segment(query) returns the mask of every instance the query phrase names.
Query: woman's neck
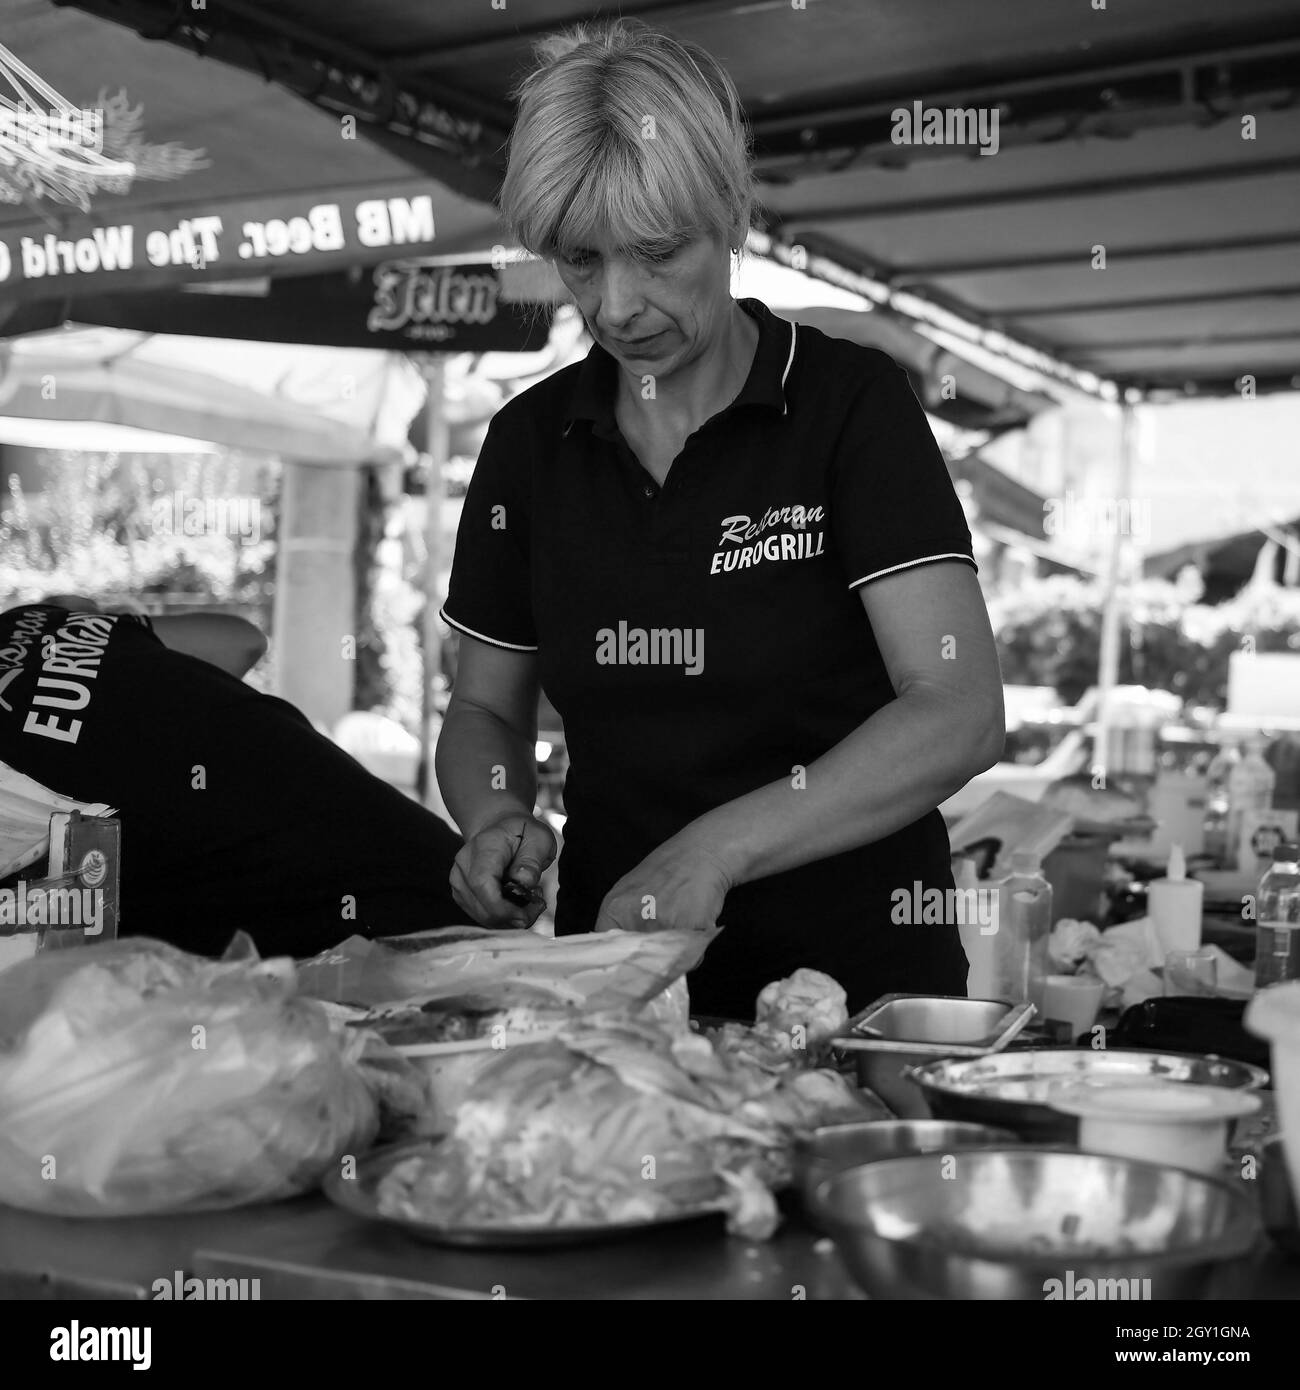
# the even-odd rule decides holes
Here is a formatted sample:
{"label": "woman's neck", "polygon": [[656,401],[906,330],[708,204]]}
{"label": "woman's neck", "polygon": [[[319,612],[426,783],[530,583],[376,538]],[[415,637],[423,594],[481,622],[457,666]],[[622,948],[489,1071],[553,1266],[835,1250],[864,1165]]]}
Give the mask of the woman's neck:
{"label": "woman's neck", "polygon": [[654,433],[661,431],[684,438],[734,400],[744,386],[752,366],[759,338],[758,323],[734,300],[725,332],[717,335],[701,355],[678,372],[656,380],[653,398],[645,399],[642,376],[631,377],[625,369],[620,369],[618,389],[619,414],[629,414]]}

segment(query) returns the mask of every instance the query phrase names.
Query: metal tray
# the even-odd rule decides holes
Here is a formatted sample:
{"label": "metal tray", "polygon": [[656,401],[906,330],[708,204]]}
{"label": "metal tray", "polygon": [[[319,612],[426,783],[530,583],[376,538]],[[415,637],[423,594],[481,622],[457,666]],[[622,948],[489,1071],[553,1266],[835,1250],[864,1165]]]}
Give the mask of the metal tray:
{"label": "metal tray", "polygon": [[1000,1050],[1025,1028],[1036,1011],[1032,1004],[951,996],[893,993],[880,997],[850,1021],[847,1031],[832,1040],[832,1047],[848,1053],[875,1052],[906,1054],[915,1057],[976,1057]]}
{"label": "metal tray", "polygon": [[407,1157],[436,1150],[438,1139],[406,1142],[375,1150],[359,1160],[355,1178],[345,1180],[337,1170],[328,1175],[321,1186],[328,1199],[353,1215],[395,1228],[416,1239],[436,1245],[490,1249],[544,1249],[605,1241],[645,1233],[661,1227],[719,1217],[727,1208],[724,1196],[698,1207],[639,1222],[540,1227],[500,1226],[456,1227],[387,1215],[379,1210],[376,1193],[378,1184],[394,1165]]}

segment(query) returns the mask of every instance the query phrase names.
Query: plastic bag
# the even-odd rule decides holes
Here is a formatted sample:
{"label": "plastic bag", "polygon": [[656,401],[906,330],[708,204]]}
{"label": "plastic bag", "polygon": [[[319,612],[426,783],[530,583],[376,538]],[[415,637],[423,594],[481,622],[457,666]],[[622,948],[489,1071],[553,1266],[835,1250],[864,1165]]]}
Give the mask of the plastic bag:
{"label": "plastic bag", "polygon": [[744,1050],[719,1051],[701,1034],[676,1035],[644,1018],[574,1020],[566,1032],[532,1046],[491,1052],[459,1096],[448,1138],[425,1158],[415,1155],[380,1184],[381,1211],[445,1225],[520,1227],[583,1225],[655,1219],[714,1204],[727,1212],[730,1231],[756,1240],[771,1237],[779,1219],[772,1188],[790,1181],[796,1137],[824,1123],[863,1118],[864,1109],[849,1082],[833,1071],[805,1069],[788,1049],[776,1071]]}
{"label": "plastic bag", "polygon": [[342,1155],[364,1151],[378,1130],[378,1105],[354,1060],[366,1039],[345,1039],[317,1003],[297,998],[291,960],[260,961],[243,938],[241,958],[213,962],[146,938],[129,938],[72,951],[45,953],[0,975],[0,1201],[29,1210],[62,1215],[108,1216],[218,1209],[294,1195],[313,1186]]}
{"label": "plastic bag", "polygon": [[655,1024],[671,1034],[683,1034],[690,1031],[690,1014],[689,991],[686,976],[674,980],[665,990],[650,999],[640,1010],[637,1016]]}
{"label": "plastic bag", "polygon": [[717,932],[667,931],[643,933],[612,931],[550,938],[533,931],[457,927],[377,941],[354,937],[299,966],[299,992],[319,998],[372,1006],[414,1000],[443,1003],[447,1008],[483,1011],[516,1007],[595,1013],[637,1009],[697,964]]}

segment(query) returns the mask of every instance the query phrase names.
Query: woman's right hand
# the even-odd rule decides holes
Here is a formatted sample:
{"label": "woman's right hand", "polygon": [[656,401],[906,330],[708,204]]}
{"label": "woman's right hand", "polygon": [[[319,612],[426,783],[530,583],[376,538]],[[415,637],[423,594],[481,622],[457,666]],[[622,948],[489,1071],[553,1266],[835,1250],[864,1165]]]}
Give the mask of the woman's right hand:
{"label": "woman's right hand", "polygon": [[[455,859],[449,881],[454,900],[476,923],[488,927],[529,928],[547,906],[540,892],[540,877],[557,855],[556,837],[544,821],[518,810],[505,815],[478,830],[461,849]],[[521,907],[503,896],[502,886],[508,878],[537,894],[534,900]]]}

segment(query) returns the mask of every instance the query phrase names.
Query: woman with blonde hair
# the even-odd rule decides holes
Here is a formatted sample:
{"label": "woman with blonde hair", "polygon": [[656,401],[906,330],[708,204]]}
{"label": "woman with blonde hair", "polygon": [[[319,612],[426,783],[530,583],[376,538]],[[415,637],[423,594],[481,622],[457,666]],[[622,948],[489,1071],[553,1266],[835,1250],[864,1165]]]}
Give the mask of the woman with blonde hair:
{"label": "woman with blonde hair", "polygon": [[760,987],[805,965],[834,975],[855,1007],[892,990],[964,994],[966,965],[953,920],[910,920],[927,887],[952,888],[948,843],[938,804],[1000,755],[1004,735],[1000,675],[964,517],[928,423],[902,369],[888,355],[782,321],[757,300],[732,298],[729,268],[749,229],[755,190],[747,128],[733,81],[705,51],[631,21],[547,39],[521,89],[500,205],[522,246],[554,263],[594,339],[589,356],[512,399],[493,419],[466,498],[444,619],[461,633],[459,673],[436,756],[441,790],[467,839],[451,875],[454,897],[481,924],[529,925],[542,906],[518,903],[511,885],[533,888],[557,849],[549,828],[533,816],[538,683],[563,716],[570,758],[556,931],[724,927],[689,983],[696,1012],[747,1018]]}

